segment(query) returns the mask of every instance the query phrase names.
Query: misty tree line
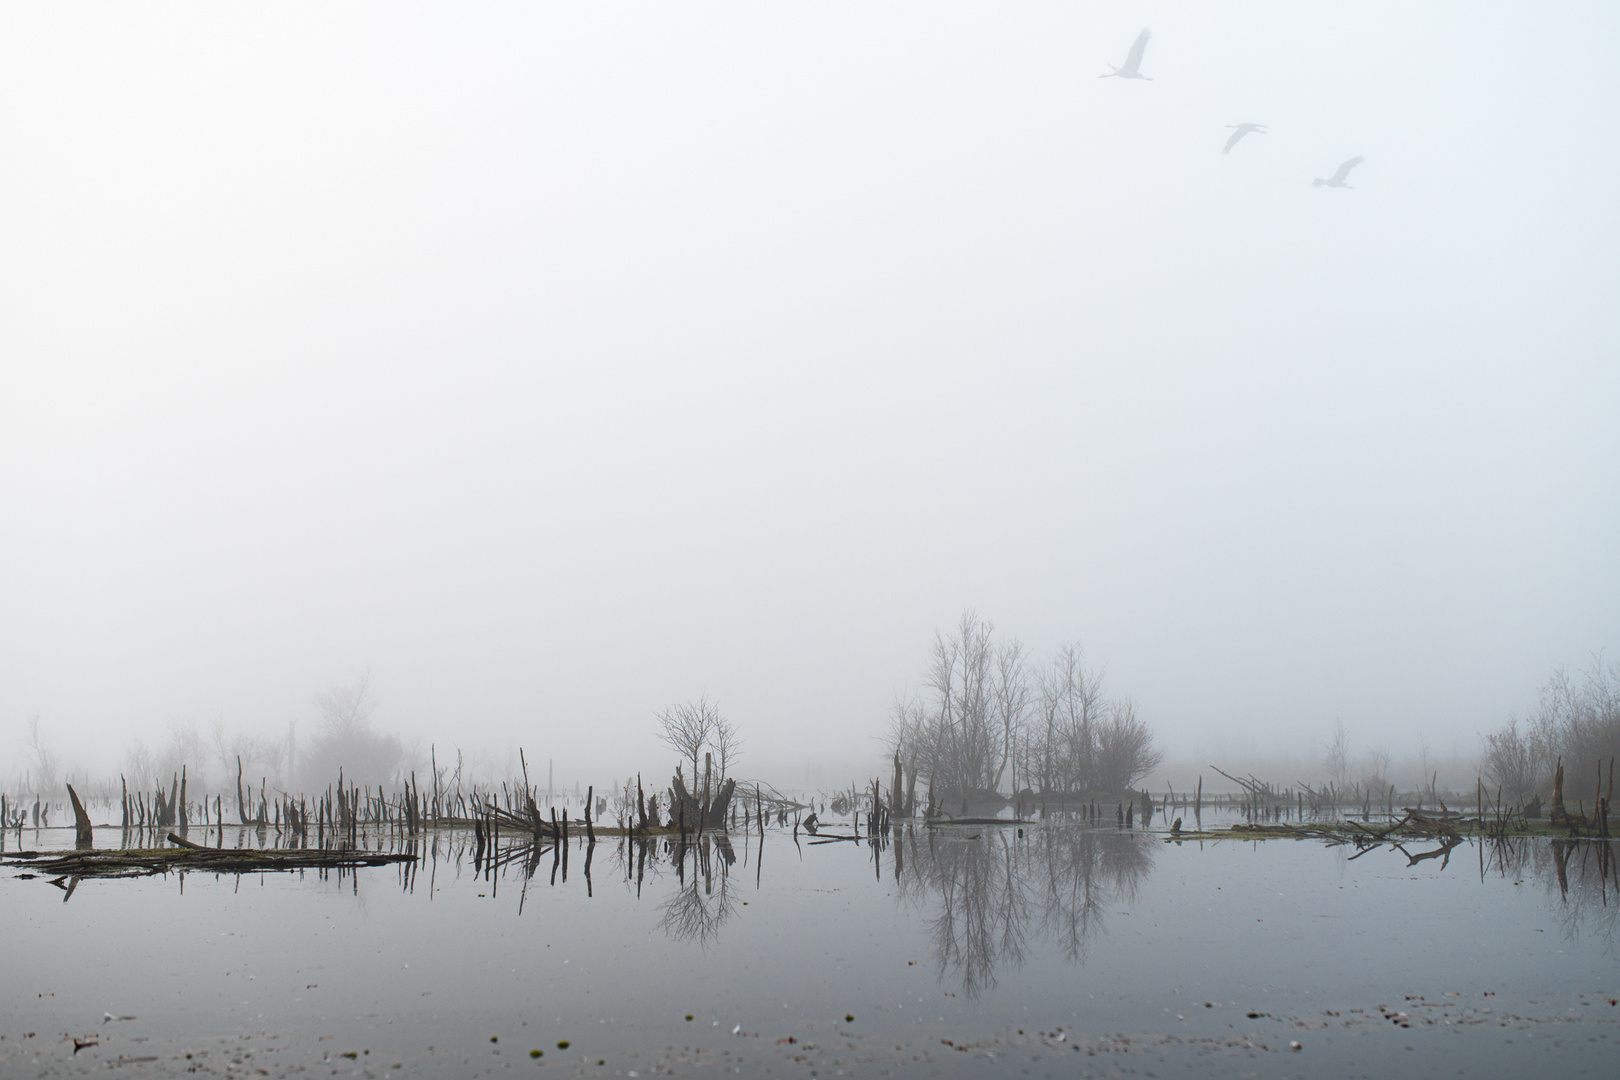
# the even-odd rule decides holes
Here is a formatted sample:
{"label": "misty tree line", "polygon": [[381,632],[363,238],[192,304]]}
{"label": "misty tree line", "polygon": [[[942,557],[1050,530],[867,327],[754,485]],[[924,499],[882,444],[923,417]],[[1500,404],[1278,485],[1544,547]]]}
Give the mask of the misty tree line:
{"label": "misty tree line", "polygon": [[926,783],[932,799],[986,797],[1009,791],[1058,796],[1125,791],[1159,765],[1163,756],[1129,698],[1109,699],[1104,693],[1101,673],[1087,667],[1079,645],[1064,645],[1048,662],[1036,662],[1016,639],[997,641],[993,626],[967,611],[952,633],[936,633],[921,693],[894,706],[889,743],[909,772]]}
{"label": "misty tree line", "polygon": [[[132,790],[167,787],[184,772],[193,791],[227,791],[236,783],[239,769],[250,794],[253,790],[323,788],[339,776],[368,786],[405,784],[414,769],[430,770],[429,753],[421,746],[379,728],[372,720],[379,707],[369,670],[313,696],[315,721],[302,741],[297,723],[290,723],[283,738],[227,729],[223,719],[216,719],[205,733],[189,723],[172,725],[167,739],[154,748],[137,739],[126,750],[120,771]],[[730,777],[744,742],[736,726],[707,696],[667,708],[657,715],[660,739],[676,751],[694,793],[720,789]],[[36,718],[29,725],[24,742],[28,764],[8,785],[18,791],[53,791],[75,777],[82,791],[96,788],[87,776],[69,775]],[[666,777],[648,777],[648,791],[661,800],[667,816],[676,803]],[[453,784],[463,778],[463,758],[459,749],[455,754]],[[479,771],[502,774],[502,767],[486,760]],[[109,790],[119,790],[116,775]],[[634,794],[633,781],[623,789]],[[438,772],[449,776],[448,764]]]}
{"label": "misty tree line", "polygon": [[[301,747],[296,723],[290,723],[284,738],[228,729],[222,719],[216,719],[206,733],[189,724],[172,725],[167,740],[153,747],[138,739],[126,749],[120,771],[132,787],[165,786],[185,769],[194,788],[212,790],[228,788],[236,781],[239,765],[245,779],[257,788],[268,781],[278,785],[322,787],[337,777],[340,766],[347,776],[366,783],[396,782],[423,756],[421,749],[371,722],[378,707],[368,671],[314,696],[315,720],[307,739]],[[12,786],[19,790],[51,791],[70,778],[36,717],[30,722],[24,742],[28,762]]]}
{"label": "misty tree line", "polygon": [[1602,771],[1606,779],[1620,750],[1620,664],[1605,665],[1596,657],[1589,668],[1577,678],[1560,668],[1541,689],[1537,712],[1523,720],[1514,716],[1500,728],[1483,736],[1481,775],[1493,788],[1500,788],[1503,800],[1517,805],[1550,793],[1557,764],[1563,763],[1571,792],[1591,791],[1586,787]]}

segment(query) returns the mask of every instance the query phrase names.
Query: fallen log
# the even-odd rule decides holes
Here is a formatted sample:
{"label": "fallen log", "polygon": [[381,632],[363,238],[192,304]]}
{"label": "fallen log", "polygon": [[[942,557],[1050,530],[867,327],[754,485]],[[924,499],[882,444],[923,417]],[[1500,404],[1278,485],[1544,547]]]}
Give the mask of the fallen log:
{"label": "fallen log", "polygon": [[356,850],[296,849],[238,849],[206,848],[189,842],[177,847],[146,849],[53,851],[21,851],[0,856],[0,865],[25,866],[32,870],[72,877],[138,877],[185,870],[226,873],[285,871],[315,868],[349,868],[417,861],[416,855]]}

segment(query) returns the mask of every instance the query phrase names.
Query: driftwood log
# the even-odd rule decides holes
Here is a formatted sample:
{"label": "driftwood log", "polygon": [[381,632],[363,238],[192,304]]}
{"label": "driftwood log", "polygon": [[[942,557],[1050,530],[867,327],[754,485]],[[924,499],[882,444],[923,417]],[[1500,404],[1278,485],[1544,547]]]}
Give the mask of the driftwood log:
{"label": "driftwood log", "polygon": [[[304,849],[242,849],[208,848],[180,840],[181,846],[151,849],[48,851],[23,851],[0,856],[0,864],[66,877],[138,877],[185,870],[228,873],[283,871],[313,868],[347,868],[416,861],[416,855],[350,850]],[[181,840],[172,833],[168,839]]]}
{"label": "driftwood log", "polygon": [[76,845],[81,848],[89,848],[93,842],[93,831],[89,817],[80,799],[70,783],[67,788],[75,818]]}

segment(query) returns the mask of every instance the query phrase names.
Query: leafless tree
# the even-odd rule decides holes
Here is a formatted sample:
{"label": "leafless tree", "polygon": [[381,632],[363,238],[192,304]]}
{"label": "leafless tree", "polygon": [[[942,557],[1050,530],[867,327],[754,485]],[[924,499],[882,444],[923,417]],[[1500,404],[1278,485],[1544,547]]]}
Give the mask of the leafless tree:
{"label": "leafless tree", "polygon": [[380,705],[373,695],[370,672],[365,670],[349,683],[334,686],[314,697],[318,718],[317,732],[304,756],[303,770],[305,777],[317,783],[335,780],[341,767],[345,779],[372,784],[395,781],[407,755],[407,748],[399,737],[376,730],[371,720]]}
{"label": "leafless tree", "polygon": [[363,729],[379,706],[372,694],[369,668],[359,674],[352,683],[334,686],[314,697],[321,722],[327,732],[339,735],[346,735]]}
{"label": "leafless tree", "polygon": [[1541,745],[1555,758],[1562,758],[1568,775],[1583,786],[1594,773],[1620,754],[1620,664],[1604,665],[1601,656],[1595,656],[1591,665],[1577,681],[1561,668],[1542,689],[1536,729]]}
{"label": "leafless tree", "polygon": [[669,706],[658,715],[661,732],[659,737],[691,765],[690,779],[696,784],[699,780],[698,764],[705,749],[715,736],[718,724],[721,719],[717,703],[710,703],[705,695],[696,701]]}
{"label": "leafless tree", "polygon": [[1095,770],[1092,787],[1106,791],[1124,791],[1132,788],[1135,782],[1148,774],[1163,761],[1163,753],[1153,747],[1151,731],[1136,715],[1133,701],[1123,699],[1112,704],[1107,720],[1098,726]]}
{"label": "leafless tree", "polygon": [[1323,758],[1323,766],[1330,779],[1339,787],[1343,787],[1347,781],[1350,767],[1349,742],[1345,726],[1341,719],[1335,718],[1334,729]]}
{"label": "leafless tree", "polygon": [[1025,651],[1015,638],[999,648],[996,653],[996,669],[992,697],[995,719],[1000,728],[1001,740],[1000,756],[992,785],[992,789],[999,789],[1008,764],[1013,761],[1016,743],[1026,723],[1031,694]]}
{"label": "leafless tree", "polygon": [[1484,747],[1480,771],[1485,780],[1495,789],[1499,789],[1510,805],[1523,805],[1538,791],[1546,774],[1544,766],[1545,750],[1537,745],[1538,741],[1533,732],[1521,732],[1518,719],[1513,717],[1501,730],[1483,735]]}
{"label": "leafless tree", "polygon": [[[293,765],[286,744],[279,740],[262,737],[239,729],[227,732],[223,718],[216,718],[210,731],[211,758],[218,763],[220,784],[228,785],[236,776],[239,759],[247,776],[264,778],[283,783],[290,782]],[[132,765],[131,775],[137,775]],[[163,775],[160,765],[158,776]]]}
{"label": "leafless tree", "polygon": [[745,740],[740,737],[733,722],[722,716],[716,716],[711,743],[719,772],[718,781],[722,785],[730,773],[731,767],[741,755],[740,748]]}
{"label": "leafless tree", "polygon": [[1049,664],[1032,671],[1027,654],[1016,640],[997,645],[991,626],[968,611],[951,635],[937,634],[925,680],[925,697],[898,701],[892,710],[890,748],[927,780],[935,800],[999,792],[1011,764],[1015,783],[1052,793],[1121,790],[1156,767],[1163,756],[1153,748],[1151,734],[1128,701],[1110,704],[1103,696],[1101,675],[1087,669],[1079,646],[1067,644]]}
{"label": "leafless tree", "polygon": [[1364,782],[1367,787],[1382,790],[1388,787],[1388,775],[1393,756],[1387,747],[1373,749],[1368,751],[1368,771]]}
{"label": "leafless tree", "polygon": [[1046,671],[1041,686],[1042,712],[1055,732],[1043,766],[1045,784],[1042,790],[1057,791],[1116,790],[1102,786],[1098,768],[1099,725],[1108,711],[1100,673],[1086,668],[1083,651],[1078,644],[1070,643],[1061,648]]}
{"label": "leafless tree", "polygon": [[153,750],[137,739],[125,752],[125,773],[132,784],[144,787],[155,782],[161,787],[167,785],[171,777],[189,769],[189,781],[193,790],[210,790],[210,778],[206,773],[214,754],[193,725],[185,723],[173,723],[170,728],[168,739]]}
{"label": "leafless tree", "polygon": [[29,721],[27,737],[25,741],[31,757],[30,778],[36,788],[41,790],[55,787],[58,779],[59,765],[58,757],[48,742],[40,733],[40,719],[38,713]]}
{"label": "leafless tree", "polygon": [[924,684],[930,693],[919,745],[919,766],[929,778],[931,791],[966,797],[974,793],[992,791],[1004,764],[1005,742],[995,724],[994,706],[995,655],[992,626],[968,611],[950,637],[937,633]]}

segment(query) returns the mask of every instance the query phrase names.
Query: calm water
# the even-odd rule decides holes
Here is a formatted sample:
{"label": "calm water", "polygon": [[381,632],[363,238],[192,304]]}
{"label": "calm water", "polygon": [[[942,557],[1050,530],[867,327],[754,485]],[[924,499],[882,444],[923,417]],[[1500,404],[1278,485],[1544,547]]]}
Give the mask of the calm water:
{"label": "calm water", "polygon": [[[6,931],[0,1076],[173,1073],[456,1076],[508,1070],[611,1076],[695,1071],[814,1076],[1146,1075],[1379,1076],[1416,1072],[1496,1076],[1555,1065],[1570,1075],[1615,1075],[1620,991],[1620,911],[1613,879],[1599,880],[1596,850],[1525,841],[1504,852],[1467,845],[1416,865],[1389,847],[1362,855],[1312,842],[1174,842],[1109,826],[911,830],[897,843],[815,843],[782,830],[699,846],[676,867],[666,841],[642,851],[613,839],[597,843],[587,880],[583,847],[571,849],[566,882],[551,856],[475,871],[469,836],[445,833],[424,842],[416,869],[82,881],[73,892],[0,871]],[[23,846],[59,846],[70,834],[23,832]]]}

